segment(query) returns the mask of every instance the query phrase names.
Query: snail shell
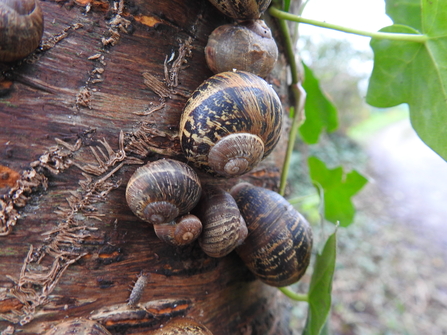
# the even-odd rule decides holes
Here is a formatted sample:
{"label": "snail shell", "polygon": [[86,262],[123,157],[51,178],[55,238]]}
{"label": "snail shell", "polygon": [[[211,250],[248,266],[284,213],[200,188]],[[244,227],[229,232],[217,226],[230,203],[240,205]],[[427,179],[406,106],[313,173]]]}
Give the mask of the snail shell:
{"label": "snail shell", "polygon": [[111,335],[111,333],[105,329],[102,325],[94,321],[85,319],[79,319],[74,319],[62,322],[58,324],[43,334],[46,335],[67,335],[71,334],[86,335]]}
{"label": "snail shell", "polygon": [[273,150],[279,139],[282,125],[282,107],[278,96],[268,83],[256,75],[242,71],[220,73],[211,77],[198,87],[186,104],[180,120],[180,140],[183,151],[187,159],[206,172],[229,178],[241,175],[248,172],[252,169]]}
{"label": "snail shell", "polygon": [[212,257],[223,257],[232,251],[245,240],[248,232],[245,222],[241,215],[236,203],[232,196],[227,192],[215,186],[207,185],[203,189],[202,197],[195,211],[202,222],[203,226],[203,231],[199,239],[199,243],[203,251],[208,255]]}
{"label": "snail shell", "polygon": [[278,57],[278,48],[270,30],[262,19],[254,21],[245,21],[235,25],[233,24],[223,25],[215,29],[208,38],[208,42],[205,51],[206,60],[210,69],[215,73],[230,71],[234,69],[250,72],[262,77],[266,77],[272,70]]}
{"label": "snail shell", "polygon": [[172,222],[154,225],[155,232],[159,239],[169,244],[176,246],[182,246],[190,244],[198,238],[202,231],[202,224],[198,217],[192,214],[188,214],[180,217],[173,221]]}
{"label": "snail shell", "polygon": [[271,2],[271,0],[210,0],[211,3],[224,14],[235,19],[239,20],[243,20],[258,19],[263,13],[267,9]]}
{"label": "snail shell", "polygon": [[260,187],[256,187],[246,183],[242,183],[235,186],[231,191],[247,224],[249,234],[243,243],[236,251],[250,270],[265,283],[272,286],[281,287],[295,283],[304,275],[310,260],[312,245],[312,231],[307,221],[281,196],[277,193]]}
{"label": "snail shell", "polygon": [[38,47],[43,33],[43,23],[44,23],[42,11],[37,0],[0,0],[0,62],[10,62],[18,60],[25,57]]}
{"label": "snail shell", "polygon": [[200,198],[201,192],[201,185],[198,177],[192,168],[184,163],[169,159],[164,159],[151,162],[137,169],[128,182],[126,190],[126,199],[129,206],[133,213],[142,220],[154,224],[158,224],[171,222],[177,217],[187,213],[196,205]]}
{"label": "snail shell", "polygon": [[175,318],[171,320],[161,328],[160,328],[153,333],[153,335],[213,335],[210,330],[203,325],[196,321],[190,318]]}

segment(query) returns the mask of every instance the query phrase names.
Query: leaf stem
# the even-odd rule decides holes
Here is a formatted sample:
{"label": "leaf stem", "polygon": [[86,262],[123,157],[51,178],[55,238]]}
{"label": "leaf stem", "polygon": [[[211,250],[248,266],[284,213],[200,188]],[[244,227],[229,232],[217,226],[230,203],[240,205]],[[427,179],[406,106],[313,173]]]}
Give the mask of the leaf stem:
{"label": "leaf stem", "polygon": [[307,294],[299,294],[294,292],[287,287],[280,287],[279,290],[288,297],[296,301],[301,301],[308,302],[308,298],[309,298]]}
{"label": "leaf stem", "polygon": [[422,43],[426,42],[429,38],[425,35],[421,34],[388,33],[382,32],[374,32],[361,30],[338,25],[333,24],[321,21],[303,18],[304,17],[285,12],[278,9],[272,6],[269,10],[270,14],[275,17],[282,20],[287,20],[316,26],[349,33],[372,38],[393,40],[400,41],[406,41]]}

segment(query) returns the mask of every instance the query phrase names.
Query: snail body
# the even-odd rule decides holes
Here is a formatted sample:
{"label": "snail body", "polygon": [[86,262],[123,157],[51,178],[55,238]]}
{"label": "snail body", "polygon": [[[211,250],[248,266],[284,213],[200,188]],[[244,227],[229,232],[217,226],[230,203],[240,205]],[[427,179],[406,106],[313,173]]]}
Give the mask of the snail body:
{"label": "snail body", "polygon": [[235,19],[239,20],[243,20],[258,19],[268,7],[270,4],[271,0],[210,0],[211,3],[224,14]]}
{"label": "snail body", "polygon": [[234,69],[250,72],[262,77],[266,77],[272,70],[278,57],[278,48],[270,30],[262,20],[256,20],[254,21],[245,21],[238,24],[229,24],[220,26],[213,31],[209,37],[205,52],[206,60],[209,68],[215,73],[230,71]]}
{"label": "snail body", "polygon": [[192,168],[184,163],[169,159],[162,159],[157,161],[151,162],[137,169],[128,182],[126,190],[126,200],[133,213],[142,220],[154,224],[159,224],[171,222],[177,217],[187,213],[196,205],[200,198],[201,192],[201,186],[199,178]]}
{"label": "snail body", "polygon": [[96,322],[91,320],[78,318],[78,319],[67,320],[56,325],[46,332],[45,331],[44,335],[67,335],[71,334],[86,335],[111,335],[111,333],[101,325]]}
{"label": "snail body", "polygon": [[247,224],[248,230],[248,235],[244,243],[235,250],[250,270],[265,283],[272,286],[281,287],[295,283],[304,275],[310,260],[312,245],[312,232],[308,223],[301,214],[296,211],[284,198],[277,193],[260,187],[256,187],[246,183],[242,183],[235,186],[231,191]]}
{"label": "snail body", "polygon": [[241,215],[236,203],[230,194],[219,188],[211,185],[206,185],[203,189],[203,193],[200,201],[195,211],[202,222],[203,226],[203,231],[199,238],[199,243],[203,251],[208,255],[212,257],[223,257],[232,251],[245,240],[248,232],[245,222]]}
{"label": "snail body", "polygon": [[183,318],[179,317],[171,320],[153,333],[153,335],[213,335],[210,330],[203,325],[196,321],[190,318]]}
{"label": "snail body", "polygon": [[0,62],[12,62],[25,57],[38,47],[43,33],[43,27],[44,21],[42,11],[37,0],[2,0],[0,3]]}
{"label": "snail body", "polygon": [[182,149],[187,159],[205,172],[229,178],[241,175],[248,172],[252,169],[273,150],[279,140],[282,124],[282,107],[279,98],[273,89],[261,78],[253,74],[241,71],[217,73],[198,87],[186,104],[180,120],[180,138]]}
{"label": "snail body", "polygon": [[202,231],[202,224],[198,217],[192,214],[188,214],[180,217],[173,221],[168,223],[154,225],[155,232],[159,239],[171,245],[176,246],[182,246],[190,244],[198,238]]}

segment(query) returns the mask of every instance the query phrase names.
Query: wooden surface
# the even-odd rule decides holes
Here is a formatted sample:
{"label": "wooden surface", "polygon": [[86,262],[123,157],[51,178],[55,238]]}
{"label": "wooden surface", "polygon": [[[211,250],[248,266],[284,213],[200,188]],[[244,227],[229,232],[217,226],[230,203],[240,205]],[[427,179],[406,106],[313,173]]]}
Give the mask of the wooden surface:
{"label": "wooden surface", "polygon": [[[124,196],[126,182],[140,162],[167,157],[183,160],[177,134],[180,114],[187,97],[211,72],[207,69],[203,53],[207,37],[214,28],[229,21],[205,1],[190,0],[166,1],[128,1],[121,12],[119,2],[80,1],[74,2],[40,1],[45,15],[45,30],[41,49],[24,61],[11,65],[1,65],[2,73],[13,85],[0,99],[0,182],[1,204],[0,249],[0,331],[10,325],[23,334],[41,334],[53,323],[66,317],[95,318],[115,334],[148,334],[175,315],[186,315],[206,325],[215,334],[288,334],[286,303],[277,289],[266,286],[254,278],[234,253],[221,259],[210,258],[201,251],[197,243],[178,250],[156,239],[153,229],[136,218],[127,207]],[[227,189],[241,180],[274,189],[278,187],[279,170],[284,156],[285,140],[284,135],[275,152],[249,175],[231,180],[215,179],[200,173],[201,181],[220,185]],[[287,110],[284,57],[282,55],[273,74],[267,79],[279,94]],[[138,307],[128,307],[129,290],[142,272],[149,277]],[[178,85],[166,86],[165,67],[178,79]],[[163,91],[154,92],[153,84],[161,84]]]}

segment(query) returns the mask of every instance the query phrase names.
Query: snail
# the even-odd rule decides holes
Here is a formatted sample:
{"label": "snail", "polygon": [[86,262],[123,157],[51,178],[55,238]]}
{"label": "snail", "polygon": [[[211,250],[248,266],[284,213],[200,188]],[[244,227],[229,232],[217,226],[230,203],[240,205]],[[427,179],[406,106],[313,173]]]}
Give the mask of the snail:
{"label": "snail", "polygon": [[172,222],[154,225],[155,232],[159,239],[169,244],[176,246],[181,246],[189,244],[196,240],[202,232],[202,223],[197,216],[190,214],[179,217],[174,221]]}
{"label": "snail", "polygon": [[203,325],[194,320],[190,318],[177,317],[171,320],[153,333],[153,335],[212,335],[211,331]]}
{"label": "snail", "polygon": [[282,107],[279,98],[271,86],[261,78],[248,72],[240,71],[219,73],[206,80],[195,90],[185,106],[180,121],[180,140],[183,152],[188,160],[204,171],[216,175],[229,178],[238,176],[248,172],[252,169],[273,150],[279,139],[282,125]]}
{"label": "snail", "polygon": [[162,159],[157,161],[151,162],[137,169],[128,182],[126,190],[126,199],[129,206],[133,213],[142,220],[154,224],[158,224],[171,222],[177,217],[187,213],[196,205],[200,198],[201,192],[201,185],[198,176],[191,167],[184,163],[169,159]]}
{"label": "snail", "polygon": [[258,19],[268,7],[270,4],[271,0],[210,0],[211,3],[224,14],[235,19],[240,20]]}
{"label": "snail", "polygon": [[212,257],[222,257],[228,254],[244,241],[248,232],[245,222],[241,215],[236,203],[229,193],[215,186],[207,185],[203,187],[201,200],[195,210],[195,212],[202,222],[203,226],[203,231],[199,238],[199,243],[203,251],[208,255]]}
{"label": "snail", "polygon": [[238,24],[231,24],[223,25],[215,29],[209,37],[205,52],[206,60],[209,68],[215,73],[230,71],[234,69],[250,72],[262,77],[266,77],[272,70],[278,57],[278,48],[270,30],[262,20],[256,20],[254,21],[245,21]]}
{"label": "snail", "polygon": [[275,192],[246,183],[242,183],[233,187],[231,191],[247,224],[248,230],[248,235],[244,242],[236,251],[250,270],[265,283],[272,286],[281,287],[295,283],[304,275],[310,260],[312,245],[312,232],[308,223],[301,214],[296,211],[282,196]]}
{"label": "snail", "polygon": [[78,319],[67,320],[56,325],[46,332],[45,331],[44,335],[67,335],[71,334],[86,335],[110,335],[112,334],[103,327],[103,326],[96,322],[91,320],[78,318]]}
{"label": "snail", "polygon": [[10,62],[18,60],[25,57],[38,47],[43,33],[43,25],[44,21],[42,11],[37,0],[0,0],[0,62]]}

